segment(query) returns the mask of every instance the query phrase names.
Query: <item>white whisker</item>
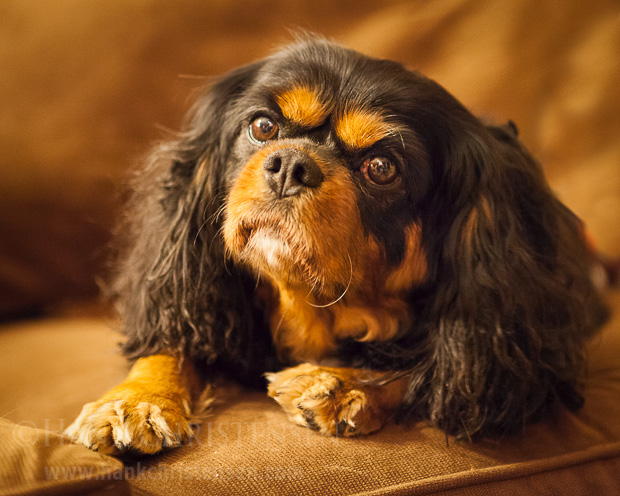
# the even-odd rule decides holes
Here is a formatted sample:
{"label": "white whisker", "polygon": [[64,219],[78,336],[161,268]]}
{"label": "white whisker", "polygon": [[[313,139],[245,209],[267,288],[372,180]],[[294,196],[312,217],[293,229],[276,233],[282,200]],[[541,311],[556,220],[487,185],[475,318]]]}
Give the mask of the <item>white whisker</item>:
{"label": "white whisker", "polygon": [[325,308],[333,305],[340,301],[344,297],[348,291],[352,282],[353,272],[352,260],[349,254],[347,254],[349,260],[350,266],[350,277],[347,285],[345,289],[341,295],[335,300],[327,304],[323,305],[316,305],[311,303],[306,300],[306,303],[311,306],[317,308]]}

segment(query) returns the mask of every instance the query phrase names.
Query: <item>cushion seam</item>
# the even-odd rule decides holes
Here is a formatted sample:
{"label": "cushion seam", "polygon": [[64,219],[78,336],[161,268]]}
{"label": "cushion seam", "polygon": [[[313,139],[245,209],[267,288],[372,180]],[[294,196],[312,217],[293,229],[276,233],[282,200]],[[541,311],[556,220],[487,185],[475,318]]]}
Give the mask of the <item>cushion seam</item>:
{"label": "cushion seam", "polygon": [[[520,479],[548,472],[584,465],[603,460],[615,458],[620,458],[620,442],[615,442],[553,457],[543,458],[532,461],[521,462],[477,469],[470,471],[462,471],[438,477],[431,477],[403,483],[379,489],[355,493],[358,496],[371,496],[385,494],[397,494],[401,492],[416,490],[415,494],[423,495],[434,494],[442,491],[458,489],[464,487],[474,487],[496,482]],[[479,477],[489,474],[494,478],[481,479]]]}

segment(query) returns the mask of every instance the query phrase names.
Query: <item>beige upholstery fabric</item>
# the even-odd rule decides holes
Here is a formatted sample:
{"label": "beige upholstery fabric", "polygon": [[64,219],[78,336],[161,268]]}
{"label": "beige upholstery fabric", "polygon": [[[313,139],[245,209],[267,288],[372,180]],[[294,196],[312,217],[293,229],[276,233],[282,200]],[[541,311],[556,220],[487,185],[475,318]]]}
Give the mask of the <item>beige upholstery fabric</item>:
{"label": "beige upholstery fabric", "polygon": [[[535,494],[589,495],[597,487],[600,494],[620,494],[620,311],[614,319],[589,345],[589,373],[585,388],[586,406],[575,414],[561,409],[555,417],[528,427],[523,435],[501,440],[475,443],[457,442],[421,422],[408,428],[392,425],[371,436],[356,439],[328,438],[290,423],[279,407],[262,392],[244,391],[232,385],[217,385],[217,402],[192,445],[150,458],[127,461],[124,474],[133,490],[157,495],[186,494],[437,494]],[[0,406],[6,418],[22,426],[61,430],[79,413],[82,404],[96,398],[123,378],[128,368],[114,352],[118,336],[101,320],[72,318],[41,321],[6,326],[0,333],[0,374],[6,381],[0,392]],[[609,295],[614,309],[620,309],[620,291]]]}
{"label": "beige upholstery fabric", "polygon": [[82,446],[72,444],[62,435],[22,425],[17,425],[0,418],[0,494],[5,495],[36,494],[40,495],[71,494],[81,495],[130,494],[128,481],[122,477],[124,465],[118,460],[97,454]]}

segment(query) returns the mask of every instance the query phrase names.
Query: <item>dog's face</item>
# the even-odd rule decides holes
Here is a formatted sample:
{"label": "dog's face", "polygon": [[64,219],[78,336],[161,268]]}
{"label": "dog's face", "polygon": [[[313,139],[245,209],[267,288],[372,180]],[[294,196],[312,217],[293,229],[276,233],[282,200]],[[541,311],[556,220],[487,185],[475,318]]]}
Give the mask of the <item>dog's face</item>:
{"label": "dog's face", "polygon": [[228,189],[223,230],[226,248],[235,259],[278,284],[303,287],[324,301],[344,292],[406,290],[426,277],[426,260],[421,245],[420,205],[427,196],[432,180],[431,164],[426,146],[415,127],[416,89],[427,82],[392,62],[369,59],[353,52],[315,49],[288,51],[266,60],[227,118],[234,120],[233,144],[227,168]]}

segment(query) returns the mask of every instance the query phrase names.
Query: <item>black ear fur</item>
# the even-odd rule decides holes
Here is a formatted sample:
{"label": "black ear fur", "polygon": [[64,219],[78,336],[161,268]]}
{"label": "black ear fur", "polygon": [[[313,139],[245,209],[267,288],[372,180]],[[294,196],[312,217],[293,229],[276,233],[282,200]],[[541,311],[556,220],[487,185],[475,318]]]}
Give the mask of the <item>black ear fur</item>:
{"label": "black ear fur", "polygon": [[466,112],[455,111],[443,130],[442,152],[438,153],[436,195],[430,202],[422,222],[432,263],[433,295],[426,313],[429,358],[418,363],[409,391],[411,413],[431,419],[434,424],[450,433],[468,437],[510,433],[550,408],[558,396],[571,406],[578,407],[581,400],[575,389],[582,366],[582,343],[589,332],[601,323],[603,307],[590,281],[587,254],[579,220],[554,197],[544,179],[539,165],[517,141],[515,133],[506,128],[485,127]]}
{"label": "black ear fur", "polygon": [[122,256],[113,290],[117,300],[127,338],[123,351],[131,358],[163,352],[182,354],[210,364],[221,358],[232,368],[249,368],[268,356],[269,341],[263,314],[254,304],[254,281],[234,266],[225,267],[223,247],[218,232],[221,226],[219,216],[224,194],[224,176],[229,143],[226,133],[235,131],[227,121],[227,112],[234,100],[253,80],[260,67],[260,62],[237,70],[217,81],[195,105],[178,139],[159,146],[145,169],[135,180],[136,191],[129,207],[125,229],[129,243]]}

